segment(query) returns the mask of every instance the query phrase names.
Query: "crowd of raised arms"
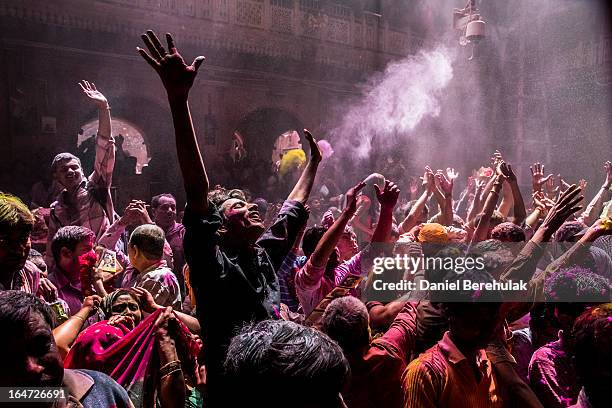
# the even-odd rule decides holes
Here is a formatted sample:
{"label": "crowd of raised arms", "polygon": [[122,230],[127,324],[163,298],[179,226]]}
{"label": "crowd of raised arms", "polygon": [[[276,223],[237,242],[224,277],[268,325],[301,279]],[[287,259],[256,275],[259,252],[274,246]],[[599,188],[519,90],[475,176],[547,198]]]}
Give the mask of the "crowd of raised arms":
{"label": "crowd of raised arms", "polygon": [[[165,47],[151,30],[141,36],[145,46],[136,50],[158,75],[166,91],[175,133],[175,145],[187,203],[183,212],[171,191],[153,197],[150,203],[134,199],[124,208],[114,208],[111,191],[116,152],[108,101],[92,82],[81,81],[81,89],[99,111],[93,172],[86,177],[79,157],[63,152],[54,158],[50,170],[59,189],[49,208],[35,208],[9,192],[0,192],[0,349],[7,352],[0,367],[0,387],[63,387],[67,395],[53,406],[114,407],[547,407],[609,407],[612,378],[612,204],[612,162],[602,163],[602,171],[588,183],[602,185],[594,197],[583,196],[586,180],[570,185],[546,174],[540,162],[531,166],[532,196],[523,198],[513,168],[498,150],[467,180],[464,191],[456,191],[457,171],[424,169],[423,176],[401,186],[379,173],[369,175],[332,201],[311,196],[320,163],[325,160],[314,135],[304,128],[309,153],[284,204],[251,198],[246,186],[211,186],[206,166],[191,118],[188,96],[204,57],[186,63],[168,33]],[[465,260],[460,269],[424,265],[411,270],[391,266],[385,261],[406,256]],[[382,279],[386,285],[401,282],[458,283],[458,289],[434,292],[417,286],[411,290],[378,292]],[[498,283],[524,282],[524,286],[506,290],[482,290]],[[384,265],[384,274],[372,270]]]}

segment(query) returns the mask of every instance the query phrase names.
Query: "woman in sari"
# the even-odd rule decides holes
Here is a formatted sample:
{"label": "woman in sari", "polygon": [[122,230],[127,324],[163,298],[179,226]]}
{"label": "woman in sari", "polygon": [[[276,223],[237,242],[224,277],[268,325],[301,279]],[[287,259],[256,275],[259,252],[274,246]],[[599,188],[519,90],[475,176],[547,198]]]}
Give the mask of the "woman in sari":
{"label": "woman in sari", "polygon": [[198,366],[197,357],[202,344],[170,308],[158,308],[145,319],[139,301],[144,299],[146,310],[155,310],[147,303],[146,294],[140,291],[119,289],[105,297],[101,307],[108,320],[97,323],[87,328],[78,336],[64,362],[65,368],[82,368],[100,371],[109,375],[125,388],[136,407],[151,408],[158,406],[181,408],[193,402],[192,392],[188,390],[187,383],[195,384]]}

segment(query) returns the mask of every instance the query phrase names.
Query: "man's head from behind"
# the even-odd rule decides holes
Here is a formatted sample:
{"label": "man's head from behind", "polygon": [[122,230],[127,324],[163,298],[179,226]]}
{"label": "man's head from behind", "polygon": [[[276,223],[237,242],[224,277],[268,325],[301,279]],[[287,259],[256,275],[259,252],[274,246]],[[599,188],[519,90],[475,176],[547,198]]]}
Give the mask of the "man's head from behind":
{"label": "man's head from behind", "polygon": [[554,315],[565,334],[569,333],[574,323],[575,319],[589,307],[601,303],[610,301],[611,291],[610,282],[605,278],[592,272],[591,270],[577,266],[561,269],[549,277],[546,281],[544,287],[545,300],[554,306]]}
{"label": "man's head from behind", "polygon": [[[319,242],[327,230],[328,229],[322,226],[315,225],[306,229],[302,241],[302,249],[304,253],[309,258],[315,250]],[[332,252],[327,263],[326,271],[330,274],[339,263],[339,252],[337,248]]]}
{"label": "man's head from behind", "polygon": [[56,181],[65,188],[69,190],[75,189],[85,178],[80,160],[79,158],[69,153],[60,153],[54,157],[51,167],[52,173]]}
{"label": "man's head from behind", "polygon": [[255,243],[265,229],[265,228],[256,203],[248,203],[243,192],[239,190],[226,190],[222,188],[217,188],[209,193],[209,199],[218,209],[223,219],[223,223],[218,232],[221,236],[223,245],[242,246],[249,246]]}
{"label": "man's head from behind", "polygon": [[30,238],[34,223],[34,217],[26,205],[20,199],[15,196],[0,192],[0,273],[14,273],[24,266],[31,248],[31,242]]}
{"label": "man's head from behind", "polygon": [[593,407],[601,407],[608,406],[610,402],[609,395],[610,384],[612,384],[612,303],[607,303],[589,309],[577,318],[573,327],[572,336],[574,340],[574,360],[577,374],[580,382],[584,387],[587,396]]}
{"label": "man's head from behind", "polygon": [[444,281],[457,284],[457,290],[452,289],[440,291],[432,294],[432,298],[442,302],[444,313],[448,319],[451,338],[458,346],[473,350],[485,348],[490,340],[494,337],[495,332],[501,322],[500,313],[502,297],[499,291],[486,289],[484,285],[493,283],[495,279],[487,272],[477,268],[467,270],[461,274],[450,271]]}
{"label": "man's head from behind", "polygon": [[135,229],[130,236],[128,247],[128,254],[131,265],[141,272],[150,266],[161,261],[163,257],[164,253],[165,236],[163,231],[159,226],[151,224],[146,224],[140,226]]}
{"label": "man's head from behind", "polygon": [[[226,406],[264,406],[273,408],[286,406],[289,400],[295,408],[334,408],[341,407],[340,392],[348,377],[349,367],[340,347],[326,335],[312,328],[281,320],[276,321],[268,320],[245,327],[230,343],[225,362],[226,379],[233,388],[241,391],[231,394],[232,401]],[[274,396],[262,391],[270,388],[274,384]]]}
{"label": "man's head from behind", "polygon": [[0,386],[45,387],[60,386],[63,378],[63,363],[51,331],[54,324],[53,313],[47,305],[32,295],[24,292],[12,290],[8,291],[0,291],[0,326],[8,335],[0,336],[0,348],[6,352],[3,363],[0,367]]}
{"label": "man's head from behind", "polygon": [[93,252],[95,235],[90,229],[80,226],[67,226],[59,229],[53,238],[51,245],[52,252],[56,265],[72,280],[76,280],[79,275],[79,257],[87,253]]}
{"label": "man's head from behind", "polygon": [[366,306],[358,299],[352,296],[345,296],[332,301],[324,312],[322,319],[322,330],[340,345],[347,356],[360,355],[368,348],[370,341],[369,315]]}
{"label": "man's head from behind", "polygon": [[491,238],[504,242],[523,242],[526,240],[524,231],[521,227],[511,222],[502,222],[493,228],[491,232]]}

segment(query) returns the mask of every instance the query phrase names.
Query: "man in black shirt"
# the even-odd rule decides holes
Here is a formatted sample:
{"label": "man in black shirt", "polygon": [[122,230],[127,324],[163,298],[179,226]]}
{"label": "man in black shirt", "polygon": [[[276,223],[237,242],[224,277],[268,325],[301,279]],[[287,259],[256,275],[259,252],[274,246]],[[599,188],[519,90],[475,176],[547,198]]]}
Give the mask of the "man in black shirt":
{"label": "man in black shirt", "polygon": [[184,254],[190,269],[190,283],[194,290],[197,304],[197,313],[202,329],[210,406],[222,406],[224,386],[221,381],[224,358],[231,338],[245,323],[279,317],[280,297],[276,273],[307,216],[304,206],[312,187],[321,155],[316,141],[308,131],[304,131],[311,150],[311,157],[296,185],[285,202],[274,224],[266,231],[256,205],[222,192],[210,192],[208,179],[189,112],[188,94],[204,57],[198,57],[188,66],[175,48],[172,37],[167,33],[168,51],[166,51],[152,31],[148,31],[142,37],[151,55],[139,47],[138,52],[158,73],[166,90],[173,118],[178,157],[187,197],[187,205],[183,221],[185,227]]}

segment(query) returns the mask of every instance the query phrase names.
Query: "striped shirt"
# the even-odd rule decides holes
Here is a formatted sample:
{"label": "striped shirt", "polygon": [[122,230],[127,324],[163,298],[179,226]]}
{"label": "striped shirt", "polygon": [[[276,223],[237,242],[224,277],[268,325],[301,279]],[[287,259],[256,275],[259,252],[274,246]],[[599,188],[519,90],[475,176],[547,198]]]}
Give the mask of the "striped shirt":
{"label": "striped shirt", "polygon": [[92,230],[96,236],[95,241],[99,240],[110,225],[114,212],[110,189],[115,161],[115,148],[114,137],[98,134],[97,139],[94,170],[90,176],[84,180],[75,192],[71,194],[65,189],[60,193],[56,201],[51,206],[51,213],[49,219],[48,237],[45,262],[49,265],[54,264],[51,248],[51,243],[55,234],[61,227],[73,225],[86,227]]}
{"label": "striped shirt", "polygon": [[466,358],[451,340],[447,331],[441,340],[435,345],[409,364],[403,376],[404,408],[425,408],[434,407],[457,408],[493,408],[502,406],[498,385],[493,372],[491,364],[484,350],[480,350],[477,357],[476,367],[479,371],[480,379],[477,379],[473,368]]}
{"label": "striped shirt", "polygon": [[40,284],[41,273],[38,267],[32,262],[28,260],[22,269],[15,273],[9,287],[4,287],[0,282],[0,291],[5,290],[16,290],[36,295],[38,295]]}
{"label": "striped shirt", "polygon": [[122,288],[142,287],[151,293],[156,303],[165,307],[170,306],[175,310],[182,311],[182,301],[179,283],[175,275],[164,260],[160,260],[159,262],[140,272],[130,265],[125,272],[121,284]]}

